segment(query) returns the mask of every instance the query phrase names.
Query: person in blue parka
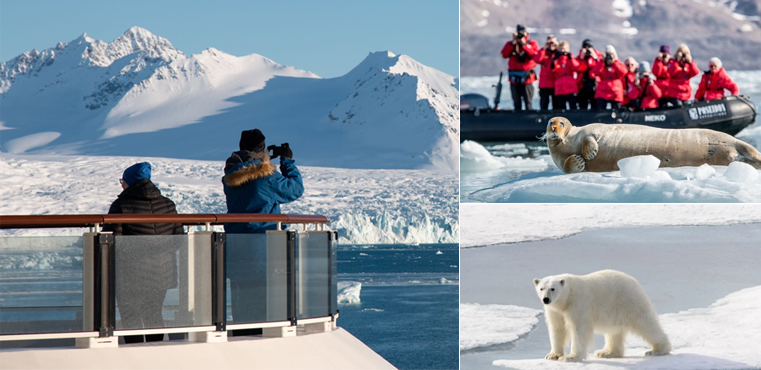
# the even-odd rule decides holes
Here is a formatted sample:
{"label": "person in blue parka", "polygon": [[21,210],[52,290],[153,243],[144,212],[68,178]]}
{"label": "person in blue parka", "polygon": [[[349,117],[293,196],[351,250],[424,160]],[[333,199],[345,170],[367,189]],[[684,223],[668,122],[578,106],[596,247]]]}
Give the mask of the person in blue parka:
{"label": "person in blue parka", "polygon": [[[242,131],[239,145],[240,150],[232,153],[226,162],[222,181],[226,198],[228,213],[254,213],[277,214],[281,213],[280,204],[295,201],[303,194],[304,190],[301,175],[292,158],[292,152],[289,147],[284,147],[280,155],[280,172],[276,171],[275,165],[271,163],[269,152],[266,148],[264,134],[258,129]],[[224,228],[227,234],[226,253],[226,274],[230,280],[232,315],[232,323],[243,323],[267,321],[266,286],[266,266],[267,260],[266,237],[249,234],[264,234],[269,230],[276,230],[277,224],[272,222],[266,223],[225,223]],[[249,331],[232,334],[257,334]]]}
{"label": "person in blue parka", "polygon": [[[223,184],[227,202],[228,213],[256,213],[277,214],[281,213],[280,204],[294,201],[302,195],[304,190],[301,176],[292,157],[292,151],[288,146],[280,156],[280,172],[275,171],[275,165],[271,163],[269,155],[265,145],[265,137],[259,129],[242,131],[239,145],[240,151],[233,152],[226,162],[224,170]],[[268,230],[276,230],[276,223],[232,223],[224,225],[226,233],[264,233]]]}

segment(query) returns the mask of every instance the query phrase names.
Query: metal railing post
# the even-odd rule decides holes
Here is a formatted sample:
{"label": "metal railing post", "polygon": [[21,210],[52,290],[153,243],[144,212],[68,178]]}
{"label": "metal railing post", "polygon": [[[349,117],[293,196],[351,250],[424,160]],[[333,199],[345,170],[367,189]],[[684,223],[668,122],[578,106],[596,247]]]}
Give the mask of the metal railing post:
{"label": "metal railing post", "polygon": [[287,270],[287,306],[288,318],[292,326],[297,325],[296,306],[297,308],[296,281],[296,270],[295,265],[296,255],[295,244],[297,235],[295,231],[288,231],[287,234],[286,256]]}
{"label": "metal railing post", "polygon": [[100,337],[112,337],[115,327],[115,256],[114,235],[110,234],[95,234],[96,242],[94,261],[94,307],[93,311],[94,315],[94,328],[98,329]]}
{"label": "metal railing post", "polygon": [[334,259],[333,250],[333,239],[334,233],[329,231],[327,240],[328,242],[327,250],[328,252],[328,297],[328,314],[332,319],[334,314],[333,310],[334,306],[333,305],[333,257]]}
{"label": "metal railing post", "polygon": [[212,322],[216,327],[216,331],[226,331],[226,284],[225,261],[225,243],[226,239],[224,233],[215,232],[211,234],[212,240],[212,301]]}

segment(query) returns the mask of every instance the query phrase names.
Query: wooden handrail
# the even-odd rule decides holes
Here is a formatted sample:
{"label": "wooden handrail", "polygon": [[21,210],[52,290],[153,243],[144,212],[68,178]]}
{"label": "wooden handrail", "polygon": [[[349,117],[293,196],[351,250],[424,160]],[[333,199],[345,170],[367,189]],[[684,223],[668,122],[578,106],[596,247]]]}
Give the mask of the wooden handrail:
{"label": "wooden handrail", "polygon": [[318,215],[271,214],[106,214],[102,215],[0,215],[0,229],[47,228],[82,227],[89,227],[99,224],[167,223],[181,223],[185,225],[202,225],[207,224],[217,225],[225,223],[262,222],[276,222],[302,224],[325,224],[331,222],[327,217]]}

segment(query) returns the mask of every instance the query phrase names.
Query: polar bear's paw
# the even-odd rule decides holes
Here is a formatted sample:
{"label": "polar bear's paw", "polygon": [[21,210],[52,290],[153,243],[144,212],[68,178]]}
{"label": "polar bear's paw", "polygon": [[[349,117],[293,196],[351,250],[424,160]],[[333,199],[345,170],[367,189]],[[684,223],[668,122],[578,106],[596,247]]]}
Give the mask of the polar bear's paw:
{"label": "polar bear's paw", "polygon": [[545,359],[552,360],[556,360],[560,359],[563,355],[558,353],[550,352],[552,353],[548,353],[545,357]]}
{"label": "polar bear's paw", "polygon": [[645,356],[660,356],[669,354],[669,352],[668,351],[652,350],[651,351],[647,351],[645,354]]}
{"label": "polar bear's paw", "polygon": [[569,354],[568,356],[564,356],[559,358],[560,361],[565,362],[579,362],[583,361],[584,358],[580,356],[573,354]]}
{"label": "polar bear's paw", "polygon": [[599,358],[618,358],[623,357],[622,354],[614,353],[612,350],[608,349],[601,349],[603,350],[596,351],[594,355]]}

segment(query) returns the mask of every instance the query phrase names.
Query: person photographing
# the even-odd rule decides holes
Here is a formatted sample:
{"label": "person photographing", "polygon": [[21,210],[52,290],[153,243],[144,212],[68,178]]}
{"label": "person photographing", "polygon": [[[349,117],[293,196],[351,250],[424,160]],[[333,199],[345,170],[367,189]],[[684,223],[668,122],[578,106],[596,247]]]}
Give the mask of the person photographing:
{"label": "person photographing", "polygon": [[[265,137],[259,129],[242,131],[239,146],[240,150],[232,153],[226,161],[224,170],[225,174],[222,180],[227,203],[228,213],[254,213],[277,214],[281,213],[280,204],[291,202],[302,196],[304,189],[301,175],[292,158],[292,151],[287,143],[279,147],[275,146],[265,147]],[[264,233],[268,230],[276,230],[275,222],[257,223],[251,223],[229,223],[224,225],[225,231],[229,233]],[[276,156],[280,157],[280,172],[276,171],[275,165],[271,163],[270,150]]]}
{"label": "person photographing", "polygon": [[537,42],[529,38],[529,34],[524,26],[520,25],[516,25],[516,31],[512,35],[512,40],[507,42],[501,50],[501,54],[503,58],[508,59],[508,74],[511,85],[511,93],[514,104],[515,111],[522,110],[524,104],[526,110],[532,110],[532,100],[534,92],[533,82],[537,81],[533,68],[537,65],[533,58],[539,50]]}
{"label": "person photographing", "polygon": [[[222,180],[229,213],[281,214],[280,204],[291,202],[302,196],[304,189],[301,175],[293,159],[293,154],[288,144],[266,147],[265,137],[259,129],[242,131],[238,151],[232,153],[226,161]],[[224,223],[226,235],[226,276],[230,281],[232,319],[234,323],[246,323],[267,321],[267,275],[266,271],[267,251],[266,236],[240,235],[235,234],[266,234],[268,230],[277,230],[277,222],[249,222],[247,223]],[[261,329],[233,330],[233,336],[261,334]],[[280,157],[279,173],[271,162],[273,157]]]}
{"label": "person photographing", "polygon": [[558,41],[553,35],[549,35],[543,48],[534,56],[534,61],[542,66],[539,77],[539,85],[540,107],[541,110],[548,110],[551,102],[552,102],[554,108],[557,103],[554,98],[555,92],[555,80],[552,69],[552,64],[558,51]]}

